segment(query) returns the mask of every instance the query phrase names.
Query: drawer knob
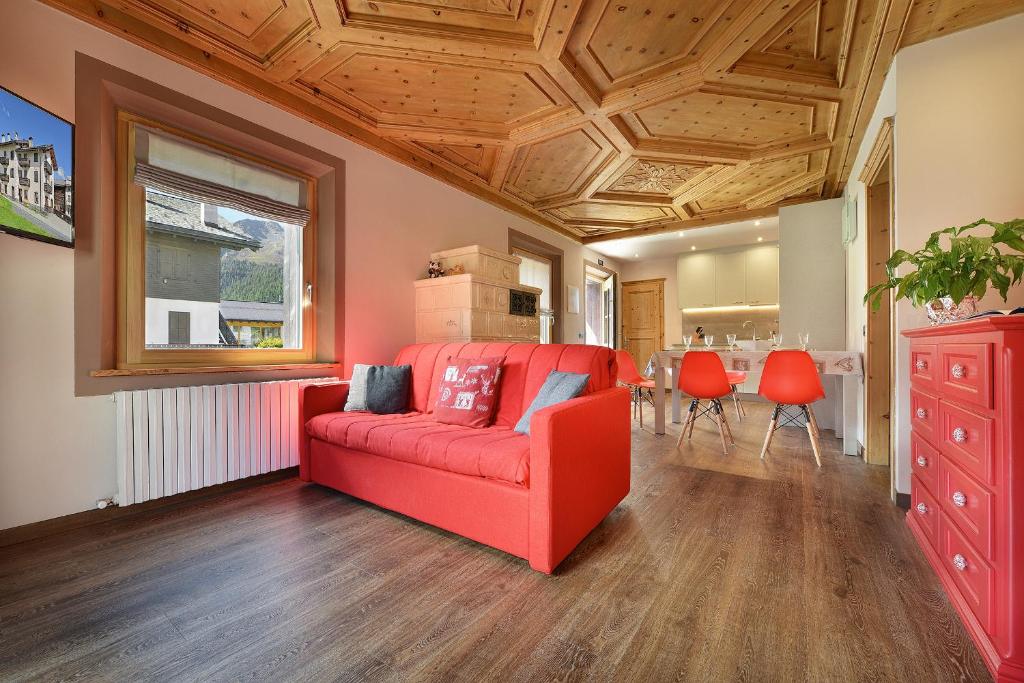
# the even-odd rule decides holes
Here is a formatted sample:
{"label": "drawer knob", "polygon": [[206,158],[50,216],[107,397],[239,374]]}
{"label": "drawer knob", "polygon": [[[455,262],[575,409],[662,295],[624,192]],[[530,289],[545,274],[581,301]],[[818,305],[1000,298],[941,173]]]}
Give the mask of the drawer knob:
{"label": "drawer knob", "polygon": [[916,408],[916,417],[919,419],[925,419],[928,413],[926,409],[922,407]]}
{"label": "drawer knob", "polygon": [[966,374],[966,369],[961,364],[957,363],[951,367],[950,373],[953,377],[959,379],[963,378]]}
{"label": "drawer knob", "polygon": [[919,455],[916,460],[917,465],[922,468],[928,467],[928,460],[923,455]]}
{"label": "drawer knob", "polygon": [[967,441],[967,430],[962,427],[956,427],[952,432],[952,438],[954,442],[959,443],[963,443]]}
{"label": "drawer knob", "polygon": [[955,491],[952,495],[952,500],[953,504],[957,507],[965,507],[967,500],[966,495],[960,491]]}
{"label": "drawer knob", "polygon": [[916,510],[919,514],[924,515],[928,512],[928,508],[926,504],[920,501],[916,506]]}
{"label": "drawer knob", "polygon": [[915,364],[916,369],[920,371],[926,370],[928,366],[926,361],[923,359],[918,359]]}
{"label": "drawer knob", "polygon": [[953,556],[952,561],[954,567],[959,571],[965,571],[967,566],[967,562],[965,558],[962,554],[957,553]]}

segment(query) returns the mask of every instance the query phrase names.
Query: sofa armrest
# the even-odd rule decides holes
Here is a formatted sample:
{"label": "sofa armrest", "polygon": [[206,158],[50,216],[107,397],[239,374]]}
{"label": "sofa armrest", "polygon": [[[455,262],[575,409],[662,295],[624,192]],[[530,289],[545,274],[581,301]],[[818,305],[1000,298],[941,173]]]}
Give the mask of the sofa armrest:
{"label": "sofa armrest", "polygon": [[310,438],[305,427],[309,420],[318,415],[343,410],[349,390],[349,383],[332,382],[323,384],[309,384],[301,387],[298,396],[299,472],[300,479],[304,481],[311,481],[310,464]]}
{"label": "sofa armrest", "polygon": [[531,420],[529,561],[533,568],[549,574],[629,492],[631,443],[630,392],[623,386],[600,391],[536,411]]}

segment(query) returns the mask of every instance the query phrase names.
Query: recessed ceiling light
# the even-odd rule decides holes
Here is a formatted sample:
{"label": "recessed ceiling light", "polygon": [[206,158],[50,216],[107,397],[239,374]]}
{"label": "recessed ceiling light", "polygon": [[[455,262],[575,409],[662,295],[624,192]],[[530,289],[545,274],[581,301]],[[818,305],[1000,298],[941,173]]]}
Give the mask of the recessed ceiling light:
{"label": "recessed ceiling light", "polygon": [[763,237],[759,236],[757,239],[758,242],[763,242]]}
{"label": "recessed ceiling light", "polygon": [[634,253],[634,258],[639,258],[639,254],[638,253]]}
{"label": "recessed ceiling light", "polygon": [[761,222],[760,220],[756,220],[754,223],[755,227],[760,226]]}
{"label": "recessed ceiling light", "polygon": [[696,250],[696,246],[695,245],[691,245],[691,251],[694,250]]}

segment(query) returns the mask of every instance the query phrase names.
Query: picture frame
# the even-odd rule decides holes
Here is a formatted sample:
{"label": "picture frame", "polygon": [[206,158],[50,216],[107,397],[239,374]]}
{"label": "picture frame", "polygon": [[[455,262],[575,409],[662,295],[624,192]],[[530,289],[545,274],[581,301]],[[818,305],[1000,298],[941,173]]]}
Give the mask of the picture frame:
{"label": "picture frame", "polygon": [[0,86],[0,233],[70,248],[75,245],[74,154],[75,125],[4,86]]}

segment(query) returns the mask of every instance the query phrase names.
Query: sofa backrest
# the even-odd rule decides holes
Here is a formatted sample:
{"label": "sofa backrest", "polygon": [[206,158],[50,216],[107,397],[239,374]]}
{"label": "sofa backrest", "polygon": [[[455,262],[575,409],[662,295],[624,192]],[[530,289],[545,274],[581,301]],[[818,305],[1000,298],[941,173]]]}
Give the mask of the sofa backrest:
{"label": "sofa backrest", "polygon": [[470,342],[466,343],[452,343],[416,344],[405,347],[398,354],[395,364],[411,364],[413,369],[412,405],[416,411],[433,412],[442,375],[449,358],[470,358],[503,357],[504,361],[495,425],[513,427],[536,395],[551,370],[591,374],[585,394],[615,386],[617,374],[616,358],[613,350],[604,347],[572,344],[546,344],[491,342]]}

